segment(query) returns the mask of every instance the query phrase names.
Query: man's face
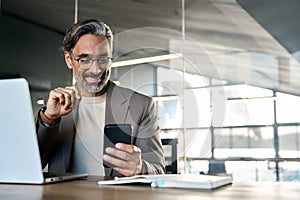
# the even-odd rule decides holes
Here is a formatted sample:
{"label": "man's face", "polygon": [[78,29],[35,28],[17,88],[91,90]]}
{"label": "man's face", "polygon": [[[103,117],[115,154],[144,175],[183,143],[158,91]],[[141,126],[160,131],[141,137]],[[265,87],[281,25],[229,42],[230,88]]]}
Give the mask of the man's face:
{"label": "man's face", "polygon": [[112,55],[108,40],[103,36],[96,36],[88,34],[80,37],[80,38],[72,50],[72,54],[68,57],[68,53],[65,53],[65,57],[69,68],[73,68],[73,75],[76,80],[76,84],[84,90],[89,93],[93,93],[93,94],[101,92],[106,85],[110,77],[110,73],[111,57]]}

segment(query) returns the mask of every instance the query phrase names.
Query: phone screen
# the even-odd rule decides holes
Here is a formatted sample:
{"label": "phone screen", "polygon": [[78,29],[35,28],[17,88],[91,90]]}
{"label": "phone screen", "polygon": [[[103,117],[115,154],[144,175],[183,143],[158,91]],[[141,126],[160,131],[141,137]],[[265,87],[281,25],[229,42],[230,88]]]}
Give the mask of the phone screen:
{"label": "phone screen", "polygon": [[[108,147],[112,147],[113,149],[116,143],[120,143],[131,144],[132,142],[132,126],[129,124],[106,124],[104,128],[104,147],[103,152],[105,155],[105,149]],[[103,162],[104,167],[112,168],[114,166],[104,161]]]}

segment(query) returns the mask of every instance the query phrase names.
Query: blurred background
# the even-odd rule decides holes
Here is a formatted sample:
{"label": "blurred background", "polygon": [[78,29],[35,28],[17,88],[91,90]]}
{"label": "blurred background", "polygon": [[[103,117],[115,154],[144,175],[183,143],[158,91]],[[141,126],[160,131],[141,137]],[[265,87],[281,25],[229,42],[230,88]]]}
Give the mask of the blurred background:
{"label": "blurred background", "polygon": [[110,0],[0,0],[0,79],[22,77],[27,79],[30,85],[34,113],[41,107],[43,97],[54,87],[72,85],[72,71],[68,70],[61,50],[64,33],[75,22],[84,18],[94,17],[103,20],[111,27],[115,37],[112,71],[112,80],[125,87],[128,87],[155,98],[162,138],[171,139],[173,146],[165,146],[167,163],[176,166],[171,173],[230,174],[235,181],[300,181],[300,52],[300,33],[299,14],[300,1],[295,0]]}

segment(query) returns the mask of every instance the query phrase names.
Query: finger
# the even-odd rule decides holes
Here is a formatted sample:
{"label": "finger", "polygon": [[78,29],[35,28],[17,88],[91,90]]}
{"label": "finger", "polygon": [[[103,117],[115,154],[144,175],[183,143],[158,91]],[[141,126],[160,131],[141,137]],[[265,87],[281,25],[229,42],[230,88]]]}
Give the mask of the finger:
{"label": "finger", "polygon": [[81,94],[79,89],[77,89],[79,88],[74,86],[73,86],[66,87],[66,90],[68,90],[72,96],[72,108],[73,108],[77,107],[81,99]]}
{"label": "finger", "polygon": [[105,155],[104,153],[103,158],[106,162],[108,162],[113,165],[117,166],[118,168],[129,169],[131,165],[127,165],[129,164],[125,161],[111,156],[110,156],[106,154]]}
{"label": "finger", "polygon": [[106,148],[106,152],[115,158],[123,162],[118,163],[115,163],[115,167],[116,166],[120,168],[129,169],[135,171],[142,171],[136,169],[141,169],[142,168],[138,166],[141,166],[141,154],[139,149],[138,147],[137,152],[131,153],[130,153],[120,150],[112,148]]}
{"label": "finger", "polygon": [[130,145],[122,143],[117,143],[115,146],[116,148],[127,152],[130,153],[140,152],[140,149],[137,147],[133,145]]}
{"label": "finger", "polygon": [[[63,103],[64,107],[66,110],[72,108],[74,108],[78,103],[81,98],[81,95],[80,95],[78,90],[73,86],[69,87],[63,88],[57,88],[57,91],[64,95],[62,96],[61,96]],[[79,101],[78,99],[79,97]]]}
{"label": "finger", "polygon": [[81,99],[81,93],[78,87],[79,86],[69,86],[65,88],[71,91],[72,91],[73,94],[76,94],[74,95],[75,99]]}
{"label": "finger", "polygon": [[62,88],[56,88],[52,90],[50,94],[50,97],[55,100],[57,101],[62,105],[66,104],[65,103],[65,96]]}
{"label": "finger", "polygon": [[130,170],[119,168],[115,167],[117,168],[114,168],[115,171],[119,173],[124,175],[125,176],[132,176],[136,174],[131,170]]}
{"label": "finger", "polygon": [[66,103],[64,101],[64,97],[62,93],[56,88],[57,89],[52,90],[49,95],[49,100],[48,98],[47,106],[48,108],[52,106],[56,106],[58,104],[62,104]]}
{"label": "finger", "polygon": [[132,153],[125,152],[125,151],[108,147],[107,149],[106,147],[106,152],[111,155],[103,155],[103,159],[108,162],[116,166],[114,169],[120,171],[118,172],[126,176],[134,175],[137,173],[141,173],[142,169],[141,155],[140,150],[139,148],[135,147],[136,152]]}
{"label": "finger", "polygon": [[72,106],[72,92],[67,90],[68,89],[61,88],[57,88],[53,90],[57,93],[57,98],[58,96],[59,100],[60,105],[63,105],[63,108],[66,110],[70,109]]}
{"label": "finger", "polygon": [[116,170],[117,172],[126,176],[131,176],[139,174],[141,174],[142,170],[142,165],[130,165],[130,167],[129,168],[125,168],[115,167],[113,168],[115,172]]}
{"label": "finger", "polygon": [[113,148],[108,147],[107,149],[106,147],[106,153],[107,153],[113,156],[126,161],[129,161],[135,158],[129,153],[121,150],[120,150]]}

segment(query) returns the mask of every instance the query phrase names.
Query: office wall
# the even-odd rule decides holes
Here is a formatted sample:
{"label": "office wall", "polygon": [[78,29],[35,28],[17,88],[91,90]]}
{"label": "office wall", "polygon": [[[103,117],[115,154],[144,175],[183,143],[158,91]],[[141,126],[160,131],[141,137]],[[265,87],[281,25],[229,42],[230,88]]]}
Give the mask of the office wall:
{"label": "office wall", "polygon": [[0,71],[1,74],[11,74],[13,73],[21,75],[26,75],[43,80],[51,82],[51,87],[52,87],[70,82],[71,75],[64,63],[62,51],[59,49],[62,45],[63,35],[38,25],[1,13],[1,36],[0,40],[1,44],[0,49],[1,62]]}
{"label": "office wall", "polygon": [[62,44],[63,34],[51,30],[37,24],[34,24],[6,14],[1,13],[0,24],[0,78],[17,77],[24,77],[29,81],[32,95],[32,100],[35,111],[38,106],[35,102],[36,100],[44,97],[49,89],[58,86],[69,84],[71,83],[71,71],[68,70],[64,62],[63,55],[60,49]]}

